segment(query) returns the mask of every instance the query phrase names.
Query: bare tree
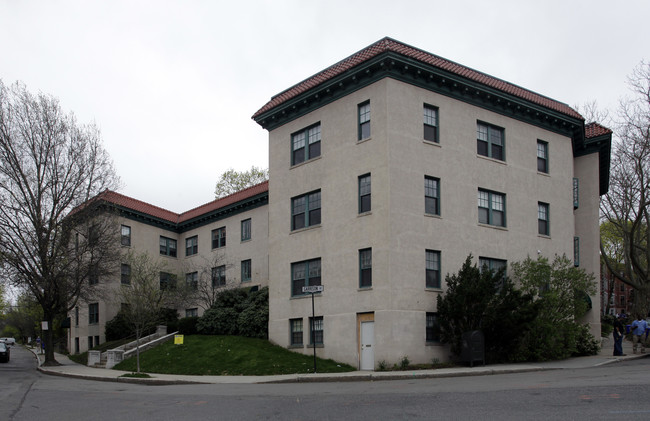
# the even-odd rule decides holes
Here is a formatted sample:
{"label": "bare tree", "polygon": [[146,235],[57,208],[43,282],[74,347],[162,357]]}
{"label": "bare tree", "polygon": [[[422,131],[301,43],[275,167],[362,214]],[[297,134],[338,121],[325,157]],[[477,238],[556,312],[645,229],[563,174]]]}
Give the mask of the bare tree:
{"label": "bare tree", "polygon": [[227,270],[233,266],[227,261],[223,253],[214,253],[211,258],[204,257],[199,263],[194,263],[190,266],[186,266],[186,274],[196,274],[196,281],[192,280],[186,279],[186,286],[188,289],[187,298],[187,302],[191,302],[206,310],[210,308],[214,305],[219,294],[226,290],[240,286],[231,277],[230,281],[226,276]]}
{"label": "bare tree", "polygon": [[263,182],[269,179],[269,174],[268,169],[263,169],[252,166],[249,171],[238,172],[231,168],[224,172],[220,177],[215,188],[215,198],[218,199]]}
{"label": "bare tree", "polygon": [[154,260],[146,253],[135,254],[131,253],[126,258],[130,267],[130,276],[128,282],[121,283],[119,291],[115,296],[122,306],[121,311],[126,320],[134,329],[136,336],[136,342],[137,372],[140,373],[140,341],[146,331],[155,325],[158,321],[162,310],[168,308],[174,309],[183,304],[187,297],[183,285],[175,282],[161,287],[160,280],[160,273],[166,270],[164,263],[158,260]]}
{"label": "bare tree", "polygon": [[118,183],[110,158],[103,147],[97,126],[78,124],[73,114],[64,114],[56,98],[42,94],[33,95],[19,82],[7,88],[0,80],[0,204],[0,259],[4,278],[15,286],[28,290],[42,307],[44,319],[51,329],[43,332],[46,349],[44,365],[58,364],[54,358],[51,328],[55,319],[66,315],[76,304],[78,299],[92,294],[98,284],[93,281],[112,272],[116,265],[119,240],[111,217],[102,217],[100,202],[88,200],[104,190],[116,188]]}
{"label": "bare tree", "polygon": [[602,198],[600,209],[602,217],[615,237],[621,240],[614,249],[606,242],[601,241],[601,254],[605,263],[614,276],[635,289],[635,311],[644,315],[648,314],[650,291],[650,273],[648,263],[650,259],[650,229],[650,216],[649,212],[650,194],[650,64],[642,61],[629,76],[628,81],[632,96],[621,101],[618,114],[619,120],[615,131],[617,139],[612,159],[609,192]]}

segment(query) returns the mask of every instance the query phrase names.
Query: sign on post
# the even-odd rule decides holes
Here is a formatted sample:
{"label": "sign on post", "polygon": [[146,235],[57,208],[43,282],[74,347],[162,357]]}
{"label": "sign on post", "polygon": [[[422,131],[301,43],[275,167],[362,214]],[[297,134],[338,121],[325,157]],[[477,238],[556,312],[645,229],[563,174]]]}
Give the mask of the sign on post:
{"label": "sign on post", "polygon": [[177,345],[183,345],[184,341],[184,335],[180,334],[178,334],[174,336],[174,344]]}
{"label": "sign on post", "polygon": [[321,285],[316,285],[314,286],[303,286],[302,288],[302,292],[305,293],[310,293],[323,292],[323,286]]}
{"label": "sign on post", "polygon": [[[321,292],[324,290],[322,285],[315,285],[313,286],[302,286],[302,293],[311,293],[312,301],[312,324],[311,322],[312,327],[311,332],[313,339],[315,335],[315,323],[313,322],[315,319],[314,293]],[[314,339],[313,344],[313,353],[314,373],[316,373],[316,342]]]}

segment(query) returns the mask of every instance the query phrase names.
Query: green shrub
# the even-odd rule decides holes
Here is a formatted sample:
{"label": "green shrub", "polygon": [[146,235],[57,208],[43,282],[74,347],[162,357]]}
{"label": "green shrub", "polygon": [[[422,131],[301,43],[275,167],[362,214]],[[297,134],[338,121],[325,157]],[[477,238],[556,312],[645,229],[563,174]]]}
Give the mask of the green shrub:
{"label": "green shrub", "polygon": [[105,324],[105,335],[106,341],[113,341],[129,337],[135,335],[135,332],[133,328],[128,322],[123,314],[120,310],[116,316]]}
{"label": "green shrub", "polygon": [[197,333],[197,327],[198,317],[187,317],[179,319],[178,324],[178,330],[180,334],[187,335],[192,335]]}
{"label": "green shrub", "polygon": [[267,338],[268,334],[268,288],[266,287],[252,293],[248,288],[242,288],[227,290],[219,294],[213,306],[205,312],[197,322],[197,333],[205,335],[233,335],[262,338]]}
{"label": "green shrub", "polygon": [[408,356],[403,356],[400,361],[400,368],[403,372],[403,370],[407,370],[410,364],[410,360],[409,360]]}

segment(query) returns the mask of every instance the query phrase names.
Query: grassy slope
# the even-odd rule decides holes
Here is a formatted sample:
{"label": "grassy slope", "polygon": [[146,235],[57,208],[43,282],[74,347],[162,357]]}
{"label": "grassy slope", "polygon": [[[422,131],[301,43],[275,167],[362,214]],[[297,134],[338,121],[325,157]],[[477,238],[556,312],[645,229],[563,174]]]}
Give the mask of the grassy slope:
{"label": "grassy slope", "polygon": [[[152,373],[195,375],[265,375],[307,373],[313,372],[313,356],[296,353],[271,344],[266,340],[232,336],[213,336],[193,335],[184,337],[184,345],[176,345],[171,341],[142,353],[140,357],[141,371]],[[317,359],[317,371],[322,373],[355,371],[353,367],[330,360]],[[117,370],[136,371],[136,357],[125,360],[113,368]]]}

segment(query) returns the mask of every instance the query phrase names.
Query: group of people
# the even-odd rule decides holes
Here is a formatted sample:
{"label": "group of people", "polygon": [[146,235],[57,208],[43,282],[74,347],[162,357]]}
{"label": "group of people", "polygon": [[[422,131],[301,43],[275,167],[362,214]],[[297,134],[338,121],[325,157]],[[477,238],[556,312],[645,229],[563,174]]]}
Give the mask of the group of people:
{"label": "group of people", "polygon": [[[630,325],[630,332],[632,335],[633,349],[633,353],[636,353],[640,344],[641,353],[645,353],[645,346],[648,333],[648,322],[639,315],[638,315],[636,320],[633,321]],[[624,314],[618,316],[615,322],[613,335],[614,339],[614,356],[622,356],[627,355],[623,353],[622,344],[623,339],[626,334],[626,323],[625,325],[626,317]]]}

